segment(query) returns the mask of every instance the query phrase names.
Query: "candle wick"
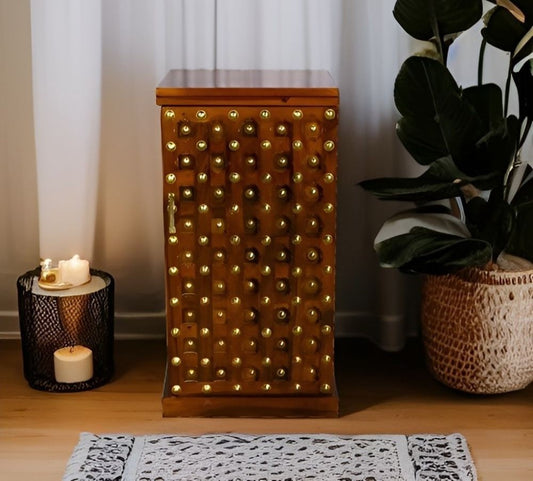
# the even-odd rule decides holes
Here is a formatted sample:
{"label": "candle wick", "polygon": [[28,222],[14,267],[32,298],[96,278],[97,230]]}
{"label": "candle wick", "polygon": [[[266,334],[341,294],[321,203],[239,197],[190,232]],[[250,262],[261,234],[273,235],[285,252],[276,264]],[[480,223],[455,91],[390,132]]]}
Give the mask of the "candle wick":
{"label": "candle wick", "polygon": [[69,352],[72,353],[73,353],[75,349],[74,350],[74,345],[73,345],[69,347]]}

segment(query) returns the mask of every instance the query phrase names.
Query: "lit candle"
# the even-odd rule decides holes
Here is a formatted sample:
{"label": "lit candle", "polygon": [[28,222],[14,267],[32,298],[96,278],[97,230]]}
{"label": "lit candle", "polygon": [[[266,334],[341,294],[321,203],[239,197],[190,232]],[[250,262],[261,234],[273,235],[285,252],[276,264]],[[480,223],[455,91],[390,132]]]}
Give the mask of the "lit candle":
{"label": "lit candle", "polygon": [[58,265],[59,277],[62,283],[71,284],[69,285],[76,286],[89,282],[90,278],[89,262],[80,258],[78,255],[74,255],[70,260],[61,260]]}
{"label": "lit candle", "polygon": [[84,346],[78,345],[58,349],[54,353],[54,371],[56,382],[73,383],[87,381],[93,377],[93,355],[92,350]]}

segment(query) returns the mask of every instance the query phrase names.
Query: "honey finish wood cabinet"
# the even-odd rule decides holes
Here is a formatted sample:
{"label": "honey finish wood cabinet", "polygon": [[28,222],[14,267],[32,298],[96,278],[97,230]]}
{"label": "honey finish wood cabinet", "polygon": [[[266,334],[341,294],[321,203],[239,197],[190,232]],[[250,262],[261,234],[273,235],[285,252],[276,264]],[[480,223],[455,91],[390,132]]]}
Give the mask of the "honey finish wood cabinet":
{"label": "honey finish wood cabinet", "polygon": [[321,71],[230,71],[171,70],[156,89],[157,104],[161,106],[165,256],[166,260],[167,365],[162,404],[164,416],[337,416],[338,406],[334,372],[335,259],[336,220],[338,93],[328,73]]}

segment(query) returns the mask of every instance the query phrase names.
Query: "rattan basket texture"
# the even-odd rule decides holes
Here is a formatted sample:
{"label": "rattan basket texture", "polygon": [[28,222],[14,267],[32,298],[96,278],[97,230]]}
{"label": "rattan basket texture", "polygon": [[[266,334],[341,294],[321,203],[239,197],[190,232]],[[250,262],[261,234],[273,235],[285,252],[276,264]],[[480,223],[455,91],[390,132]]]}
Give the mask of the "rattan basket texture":
{"label": "rattan basket texture", "polygon": [[533,381],[533,270],[521,272],[489,271],[468,268],[456,274],[440,276],[427,276],[424,282],[421,314],[422,330],[428,366],[436,379],[453,388],[472,393],[489,394],[508,392],[524,388]]}

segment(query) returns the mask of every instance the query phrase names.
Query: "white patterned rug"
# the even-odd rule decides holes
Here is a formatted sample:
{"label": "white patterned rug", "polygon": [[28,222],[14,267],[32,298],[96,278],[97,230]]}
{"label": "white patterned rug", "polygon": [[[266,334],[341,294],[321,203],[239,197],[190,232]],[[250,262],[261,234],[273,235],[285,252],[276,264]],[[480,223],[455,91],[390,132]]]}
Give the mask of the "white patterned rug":
{"label": "white patterned rug", "polygon": [[317,434],[265,435],[217,434],[197,436],[160,435],[141,436],[121,435],[97,435],[83,432],[69,462],[62,481],[297,481],[477,481],[476,471],[465,439],[460,434],[442,435],[327,435]]}

